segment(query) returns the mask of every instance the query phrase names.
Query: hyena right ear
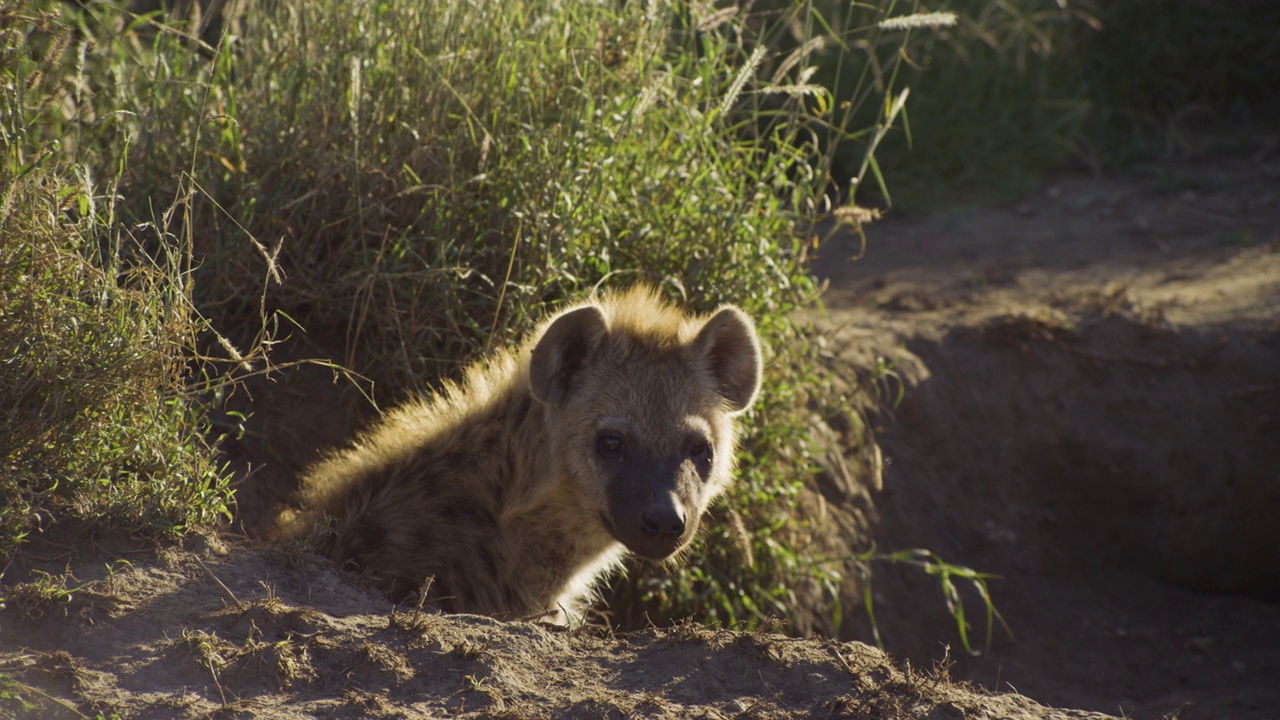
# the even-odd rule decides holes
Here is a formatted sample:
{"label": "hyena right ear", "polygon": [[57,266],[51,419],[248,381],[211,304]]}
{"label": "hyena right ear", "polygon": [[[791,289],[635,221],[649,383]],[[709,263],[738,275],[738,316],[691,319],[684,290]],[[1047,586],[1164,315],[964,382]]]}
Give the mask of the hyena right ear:
{"label": "hyena right ear", "polygon": [[751,405],[759,389],[762,373],[762,358],[758,338],[752,321],[745,313],[733,306],[723,306],[709,319],[693,341],[694,350],[702,355],[717,383],[719,393],[732,413],[741,412]]}
{"label": "hyena right ear", "polygon": [[533,350],[529,370],[532,393],[539,401],[552,406],[562,404],[570,393],[575,377],[588,362],[607,332],[607,323],[601,310],[593,304],[564,313],[551,322]]}

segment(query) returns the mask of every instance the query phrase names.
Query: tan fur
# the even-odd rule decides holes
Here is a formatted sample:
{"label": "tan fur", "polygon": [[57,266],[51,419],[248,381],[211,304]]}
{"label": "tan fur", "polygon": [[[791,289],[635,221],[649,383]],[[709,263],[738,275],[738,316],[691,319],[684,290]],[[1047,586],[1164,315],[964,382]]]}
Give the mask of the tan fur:
{"label": "tan fur", "polygon": [[394,599],[406,600],[425,587],[428,601],[444,610],[516,618],[579,610],[596,582],[617,567],[627,548],[659,560],[686,547],[706,506],[730,484],[735,441],[733,417],[748,406],[758,389],[761,359],[753,326],[743,313],[728,306],[707,317],[690,317],[661,300],[651,289],[642,287],[576,305],[546,321],[526,344],[470,367],[462,381],[432,398],[408,403],[303,475],[295,508],[279,517],[276,534],[284,539],[319,534],[323,551],[341,564],[357,568]]}

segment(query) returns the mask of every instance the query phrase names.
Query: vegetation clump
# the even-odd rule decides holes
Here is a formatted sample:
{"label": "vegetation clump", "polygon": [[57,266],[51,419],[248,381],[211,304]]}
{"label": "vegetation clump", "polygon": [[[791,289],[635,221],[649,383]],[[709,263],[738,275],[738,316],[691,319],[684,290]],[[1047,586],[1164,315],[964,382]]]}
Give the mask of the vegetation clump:
{"label": "vegetation clump", "polygon": [[[1223,6],[1191,0],[1176,0],[1156,6],[1136,0],[942,0],[926,4],[931,11],[952,14],[956,22],[924,32],[906,27],[880,41],[901,43],[902,53],[885,55],[867,42],[851,43],[846,52],[822,55],[814,78],[831,88],[838,102],[852,96],[863,83],[889,81],[911,91],[899,121],[878,145],[875,156],[886,182],[868,187],[863,204],[894,204],[913,211],[928,211],[967,203],[1011,201],[1026,192],[1046,172],[1072,163],[1095,170],[1145,171],[1153,166],[1213,157],[1225,153],[1268,152],[1266,137],[1275,135],[1280,102],[1272,87],[1280,71],[1280,56],[1273,30],[1280,21],[1280,6],[1263,0]],[[816,3],[836,32],[878,23],[880,5],[820,0]],[[855,173],[863,157],[860,143],[844,143],[835,155],[835,166],[846,173]],[[849,127],[864,127],[882,108],[854,102]],[[923,11],[926,3],[897,3],[905,7]]]}
{"label": "vegetation clump", "polygon": [[[21,517],[84,517],[114,523],[103,502],[155,525],[157,509],[187,509],[165,521],[174,530],[227,514],[231,499],[208,420],[238,376],[272,367],[268,348],[302,332],[339,341],[342,364],[375,382],[377,400],[388,403],[447,378],[470,358],[527,330],[546,311],[599,287],[648,281],[698,311],[735,301],[758,320],[769,362],[766,392],[745,439],[737,493],[727,502],[723,535],[704,542],[693,572],[644,578],[636,585],[673,615],[749,625],[788,610],[797,584],[832,586],[834,574],[804,553],[806,522],[791,513],[795,498],[814,470],[807,430],[822,373],[792,314],[819,292],[804,263],[817,241],[812,220],[834,200],[829,139],[843,135],[828,90],[808,81],[820,42],[781,43],[784,33],[817,34],[824,23],[808,5],[756,13],[663,4],[388,2],[277,4],[222,15],[218,37],[197,34],[203,23],[161,14],[139,17],[117,2],[74,7],[33,0],[5,13],[12,49],[5,61],[8,114],[5,198],[48,227],[43,235],[11,224],[5,228],[8,287],[36,287],[42,301],[10,305],[11,357],[5,386],[31,409],[12,418],[25,445],[6,449],[6,464],[30,466],[56,441],[82,449],[80,459],[48,456],[37,482],[8,473],[4,491],[29,498]],[[66,327],[43,339],[84,366],[48,367],[52,387],[35,389],[19,356],[52,314]],[[24,280],[53,259],[75,281]],[[37,184],[52,194],[43,207],[28,197]],[[29,522],[6,538],[5,553],[15,550]],[[90,424],[108,433],[93,442],[81,441]],[[76,501],[52,502],[51,488]]]}
{"label": "vegetation clump", "polygon": [[230,515],[229,474],[210,449],[210,431],[197,398],[189,390],[188,367],[201,321],[191,302],[183,258],[171,255],[142,256],[138,242],[115,218],[115,183],[97,184],[90,166],[75,163],[58,144],[71,145],[75,137],[60,138],[48,119],[63,109],[56,106],[67,78],[54,75],[72,49],[71,31],[51,14],[23,5],[0,11],[0,36],[7,51],[0,59],[4,111],[0,129],[4,144],[0,170],[0,409],[0,556],[9,557],[26,537],[61,519],[91,521],[128,532],[171,536],[192,525],[207,525]]}

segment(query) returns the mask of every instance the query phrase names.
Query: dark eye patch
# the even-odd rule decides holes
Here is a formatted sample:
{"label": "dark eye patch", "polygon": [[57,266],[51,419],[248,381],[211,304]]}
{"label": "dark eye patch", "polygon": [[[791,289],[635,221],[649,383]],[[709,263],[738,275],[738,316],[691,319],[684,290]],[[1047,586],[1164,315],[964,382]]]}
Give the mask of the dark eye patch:
{"label": "dark eye patch", "polygon": [[688,457],[696,461],[707,460],[712,457],[712,449],[710,444],[707,439],[701,436],[694,436],[688,440],[686,444]]}
{"label": "dark eye patch", "polygon": [[621,437],[612,433],[603,433],[598,436],[596,446],[597,452],[602,458],[611,459],[618,457],[622,454],[624,447],[624,443]]}

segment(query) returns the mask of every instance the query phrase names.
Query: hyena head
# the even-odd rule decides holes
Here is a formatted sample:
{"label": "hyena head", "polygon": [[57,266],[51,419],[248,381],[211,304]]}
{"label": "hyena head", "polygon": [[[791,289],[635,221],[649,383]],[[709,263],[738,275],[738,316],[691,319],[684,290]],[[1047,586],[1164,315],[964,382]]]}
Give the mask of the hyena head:
{"label": "hyena head", "polygon": [[533,348],[529,369],[532,394],[545,406],[550,440],[576,486],[576,495],[614,538],[639,555],[656,560],[667,558],[688,544],[695,535],[702,512],[730,484],[735,444],[734,418],[751,404],[759,388],[762,364],[758,340],[751,320],[739,309],[726,305],[707,317],[687,317],[644,287],[568,310],[549,321]]}

